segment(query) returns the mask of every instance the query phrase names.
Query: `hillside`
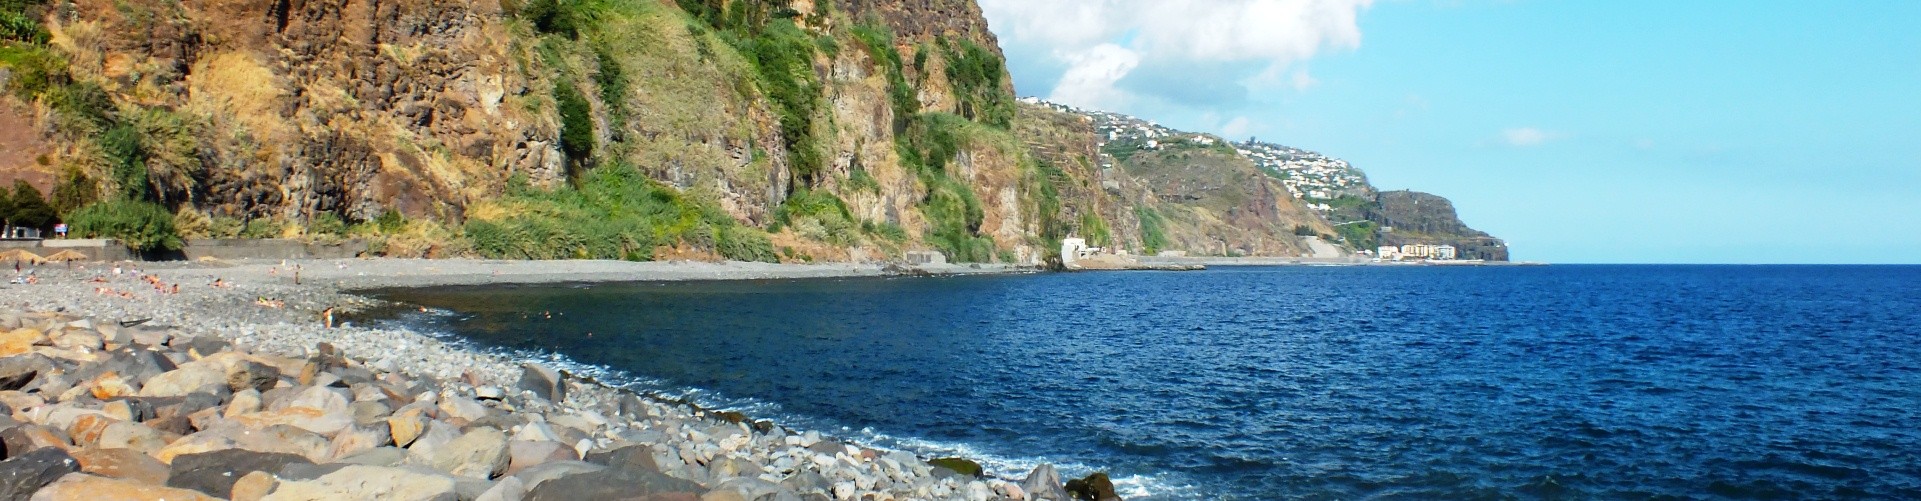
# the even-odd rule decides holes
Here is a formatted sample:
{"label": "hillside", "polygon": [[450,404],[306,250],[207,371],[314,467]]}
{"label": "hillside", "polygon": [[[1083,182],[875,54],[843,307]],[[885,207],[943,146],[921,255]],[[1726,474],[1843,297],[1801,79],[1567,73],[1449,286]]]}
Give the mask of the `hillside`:
{"label": "hillside", "polygon": [[1338,232],[1296,194],[1297,185],[1222,141],[1122,151],[1090,116],[1015,101],[998,44],[973,0],[724,1],[720,0],[469,0],[460,2],[331,0],[285,3],[232,1],[0,0],[0,124],[18,124],[1,136],[0,183],[27,180],[83,235],[153,229],[127,241],[146,249],[178,245],[158,230],[194,237],[362,238],[374,243],[371,252],[403,256],[830,261],[896,260],[913,250],[938,250],[956,262],[1046,263],[1066,235],[1132,251],[1291,256],[1306,249],[1296,235]]}

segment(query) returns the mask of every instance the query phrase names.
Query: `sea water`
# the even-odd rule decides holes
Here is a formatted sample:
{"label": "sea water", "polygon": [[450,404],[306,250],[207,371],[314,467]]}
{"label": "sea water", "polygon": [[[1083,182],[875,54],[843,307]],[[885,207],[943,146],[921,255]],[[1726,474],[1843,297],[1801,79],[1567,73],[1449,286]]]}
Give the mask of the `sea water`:
{"label": "sea water", "polygon": [[1061,465],[1070,476],[1107,470],[1131,499],[1574,498],[1921,498],[1921,267],[1739,266],[1552,266],[1548,267],[1288,267],[935,278],[881,278],[526,286],[385,291],[381,295],[453,314],[398,318],[488,348],[545,359],[612,380],[886,447],[982,459],[997,473],[1016,479],[1041,461]]}

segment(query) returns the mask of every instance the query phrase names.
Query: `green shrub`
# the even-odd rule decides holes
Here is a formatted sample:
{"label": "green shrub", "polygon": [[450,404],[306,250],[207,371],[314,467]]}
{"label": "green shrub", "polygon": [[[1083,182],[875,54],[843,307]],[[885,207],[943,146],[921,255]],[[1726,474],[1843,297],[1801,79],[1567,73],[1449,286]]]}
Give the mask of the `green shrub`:
{"label": "green shrub", "polygon": [[239,234],[238,238],[257,239],[264,239],[279,238],[283,236],[285,225],[281,222],[272,218],[257,218],[246,222],[244,228]]}
{"label": "green shrub", "polygon": [[220,238],[225,239],[238,238],[245,232],[246,224],[237,218],[222,216],[214,216],[211,219],[207,232],[210,238]]}
{"label": "green shrub", "polygon": [[3,217],[13,225],[37,228],[44,230],[50,229],[59,220],[58,213],[45,200],[39,191],[24,180],[16,180],[6,205],[10,212]]}
{"label": "green shrub", "polygon": [[40,96],[57,87],[67,85],[71,79],[67,71],[68,64],[55,53],[43,47],[23,44],[12,44],[0,42],[0,65],[7,67],[12,74],[9,80],[7,90],[23,99],[30,100]]}
{"label": "green shrub", "polygon": [[1156,254],[1169,244],[1165,231],[1166,224],[1164,219],[1156,210],[1145,207],[1136,207],[1135,211],[1142,229],[1143,246],[1146,254]]}
{"label": "green shrub", "polygon": [[173,224],[173,215],[160,205],[151,202],[115,199],[86,206],[76,211],[72,218],[72,233],[81,238],[111,238],[118,239],[129,248],[138,251],[179,250],[183,243]]}
{"label": "green shrub", "polygon": [[1005,73],[1003,60],[991,50],[964,39],[953,40],[941,39],[943,55],[947,63],[946,74],[960,102],[959,114],[971,120],[1003,129],[1011,127],[1015,112],[1012,96],[1003,88]]}
{"label": "green shrub", "polygon": [[76,167],[68,166],[63,172],[53,188],[51,204],[59,214],[70,214],[80,208],[98,201],[99,197],[97,183]]}
{"label": "green shrub", "polygon": [[100,138],[100,144],[109,166],[111,176],[117,188],[115,193],[118,197],[133,200],[150,200],[149,173],[145,164],[145,153],[142,147],[138,129],[128,124],[123,124],[110,129]]}
{"label": "green shrub", "polygon": [[574,8],[575,1],[551,0],[531,0],[515,8],[515,16],[531,23],[537,32],[544,34],[555,34],[571,38],[578,38],[578,16]]}
{"label": "green shrub", "polygon": [[397,233],[404,229],[406,222],[404,216],[398,211],[391,209],[387,209],[374,219],[374,223],[376,227],[381,233],[390,234]]}
{"label": "green shrub", "polygon": [[554,93],[562,124],[561,137],[561,147],[567,157],[570,178],[577,179],[586,166],[590,163],[596,142],[591,107],[585,98],[571,82],[564,78],[559,78],[555,86]]}
{"label": "green shrub", "polygon": [[306,231],[308,235],[325,236],[340,236],[346,233],[347,225],[341,217],[331,212],[321,212],[312,216],[308,223]]}
{"label": "green shrub", "polygon": [[619,123],[623,121],[620,117],[624,115],[626,99],[629,83],[622,65],[612,55],[606,46],[596,45],[594,49],[598,70],[595,74],[596,83],[600,89],[602,101],[609,110],[610,122]]}
{"label": "green shrub", "polygon": [[741,226],[714,203],[694,200],[645,176],[629,165],[615,163],[587,172],[576,185],[546,190],[529,187],[512,190],[500,201],[515,208],[508,217],[492,220],[470,219],[461,230],[477,254],[492,258],[531,259],[608,259],[651,260],[655,246],[682,245],[712,251],[730,259],[767,260],[776,259],[764,233]]}

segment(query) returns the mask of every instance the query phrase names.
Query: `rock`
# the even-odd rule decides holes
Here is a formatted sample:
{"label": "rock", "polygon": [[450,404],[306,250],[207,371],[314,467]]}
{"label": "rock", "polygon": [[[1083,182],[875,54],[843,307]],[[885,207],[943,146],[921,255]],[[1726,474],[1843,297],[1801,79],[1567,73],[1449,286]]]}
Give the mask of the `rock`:
{"label": "rock", "polygon": [[814,495],[821,496],[831,496],[832,482],[818,473],[810,470],[801,470],[779,483],[782,487],[802,496]]}
{"label": "rock", "polygon": [[146,500],[188,501],[216,501],[216,499],[194,491],[160,486],[129,479],[110,478],[79,473],[73,473],[62,477],[33,495],[30,499],[34,501],[93,501]]}
{"label": "rock", "polygon": [[387,419],[394,444],[401,447],[408,447],[426,430],[429,420],[423,415],[423,411],[417,407],[410,409],[404,409]]}
{"label": "rock", "polygon": [[71,446],[64,432],[45,426],[30,424],[23,424],[0,431],[0,442],[4,443],[8,456],[17,456],[23,453],[48,448],[66,449]]}
{"label": "rock", "polygon": [[479,428],[467,433],[439,448],[428,464],[436,469],[456,475],[484,479],[489,479],[504,473],[511,462],[507,436],[495,428]]}
{"label": "rock", "polygon": [[83,472],[107,477],[127,479],[152,484],[165,484],[169,476],[169,466],[140,451],[122,448],[104,448],[100,449],[84,449],[73,451],[71,456],[78,461]]}
{"label": "rock", "polygon": [[304,407],[317,409],[329,413],[344,413],[348,412],[351,399],[343,392],[337,389],[325,387],[310,387],[298,393],[286,403],[287,407]]}
{"label": "rock", "polygon": [[519,501],[527,494],[527,486],[519,479],[511,476],[502,479],[474,500],[477,501]]}
{"label": "rock", "polygon": [[349,406],[349,413],[357,425],[366,426],[376,423],[385,423],[387,419],[392,413],[392,408],[385,403],[377,401],[356,401]]}
{"label": "rock", "polygon": [[493,386],[484,386],[475,388],[475,398],[481,400],[486,400],[499,401],[504,399],[505,393],[501,388]]}
{"label": "rock", "polygon": [[747,477],[730,479],[722,482],[715,486],[713,490],[704,495],[701,501],[717,501],[711,497],[718,493],[733,493],[739,500],[753,501],[765,499],[782,499],[782,495],[797,501],[798,497],[777,484],[760,478]]}
{"label": "rock", "polygon": [[329,448],[328,457],[337,459],[347,457],[371,449],[392,444],[392,435],[384,421],[378,421],[368,426],[355,426],[342,431],[334,436]]}
{"label": "rock", "polygon": [[953,457],[947,458],[938,458],[927,461],[927,464],[934,467],[945,468],[962,475],[978,478],[982,477],[984,472],[980,464],[974,461],[963,458]]}
{"label": "rock", "polygon": [[[186,352],[195,359],[201,358],[225,351],[232,345],[226,341],[214,336],[199,336],[187,341],[184,347]],[[177,350],[182,346],[175,346]]]}
{"label": "rock", "polygon": [[475,422],[487,417],[489,411],[485,406],[474,400],[456,396],[450,396],[440,400],[439,408],[444,418],[462,419],[468,422]]}
{"label": "rock", "polygon": [[100,448],[121,448],[134,450],[142,454],[154,454],[168,445],[169,441],[161,432],[150,427],[131,422],[114,422],[106,427],[100,434],[94,446]]}
{"label": "rock", "polygon": [[19,328],[0,334],[0,356],[9,357],[30,352],[33,346],[47,341],[46,336],[39,330],[31,328]]}
{"label": "rock", "polygon": [[263,428],[274,425],[287,425],[304,429],[317,434],[331,436],[353,425],[352,418],[345,413],[344,404],[341,410],[331,412],[311,407],[300,406],[271,411],[238,415],[229,419],[235,423],[250,428]]}
{"label": "rock", "polygon": [[51,339],[53,346],[63,349],[74,350],[99,350],[103,348],[104,342],[103,337],[94,332],[71,330],[66,330]]}
{"label": "rock", "polygon": [[564,377],[561,373],[551,368],[539,364],[527,363],[522,365],[523,372],[521,377],[516,384],[516,388],[532,391],[536,396],[549,402],[559,403],[565,401],[566,395],[566,386]]}
{"label": "rock", "polygon": [[341,459],[337,459],[336,463],[354,464],[372,466],[397,466],[403,463],[408,456],[408,450],[396,447],[378,447],[362,451]]}
{"label": "rock", "polygon": [[[54,367],[52,360],[42,355],[33,354],[7,356],[0,359],[0,390],[18,390],[26,387],[39,375],[51,372]],[[0,348],[0,352],[4,352],[4,348]]]}
{"label": "rock", "polygon": [[447,444],[458,438],[461,434],[452,426],[442,421],[428,421],[425,431],[418,436],[408,448],[410,457],[409,461],[416,464],[430,464],[433,457]]}
{"label": "rock", "polygon": [[991,488],[985,482],[974,481],[967,484],[964,490],[964,495],[968,501],[989,501],[994,498],[994,494]]}
{"label": "rock", "polygon": [[1020,488],[1028,494],[1029,499],[1038,500],[1063,501],[1074,501],[1065,490],[1058,472],[1053,465],[1044,463],[1038,466],[1033,470],[1021,481]]}
{"label": "rock", "polygon": [[184,365],[174,370],[153,377],[145,382],[138,394],[142,396],[171,397],[185,396],[209,385],[227,385],[226,374],[210,364],[200,364],[196,362]]}
{"label": "rock", "polygon": [[171,487],[190,489],[222,498],[230,497],[236,481],[251,472],[277,473],[288,466],[297,464],[310,465],[315,464],[306,458],[294,454],[258,452],[236,449],[229,449],[202,453],[181,455],[173,459],[166,484]]}
{"label": "rock", "polygon": [[27,499],[37,491],[66,475],[80,471],[80,463],[63,450],[49,447],[31,451],[0,462],[0,500],[20,500]]}
{"label": "rock", "polygon": [[273,388],[278,381],[281,373],[279,369],[266,364],[248,360],[240,360],[229,367],[226,376],[226,382],[230,390],[237,391],[248,389],[263,391]]}
{"label": "rock", "polygon": [[508,442],[510,459],[508,468],[503,474],[510,475],[539,464],[557,461],[571,461],[580,459],[572,447],[557,442],[545,441],[534,442],[530,441],[512,440]]}
{"label": "rock", "polygon": [[609,451],[594,451],[585,456],[585,461],[618,469],[627,469],[656,472],[663,471],[661,463],[655,456],[653,446],[636,445],[619,448]]}
{"label": "rock", "polygon": [[538,421],[526,423],[519,431],[514,434],[513,439],[525,441],[558,441],[562,440],[546,423]]}
{"label": "rock", "polygon": [[685,494],[684,499],[694,499],[708,490],[691,481],[670,477],[661,473],[623,469],[607,469],[593,472],[576,474],[545,481],[532,488],[525,499],[529,501],[564,501],[594,499],[630,499],[651,496],[655,499],[673,499],[659,495]]}
{"label": "rock", "polygon": [[285,425],[275,425],[258,430],[229,426],[198,432],[175,441],[155,454],[156,458],[168,463],[183,455],[209,452],[228,449],[244,449],[248,451],[292,454],[316,461],[325,459],[330,445],[327,439],[302,429]]}
{"label": "rock", "polygon": [[222,416],[230,418],[240,415],[257,412],[261,410],[263,404],[261,393],[257,390],[251,388],[236,392],[232,396]]}
{"label": "rock", "polygon": [[284,480],[269,494],[261,499],[273,501],[316,501],[346,499],[397,501],[452,501],[458,498],[456,481],[451,477],[409,468],[349,465],[311,480]]}
{"label": "rock", "polygon": [[278,479],[272,474],[262,471],[255,471],[240,477],[233,485],[230,497],[231,501],[257,501],[273,491],[278,485]]}
{"label": "rock", "polygon": [[1121,501],[1121,498],[1117,495],[1112,483],[1105,472],[1096,472],[1084,478],[1067,481],[1065,491],[1075,499],[1089,501]]}
{"label": "rock", "polygon": [[608,468],[604,466],[580,461],[555,461],[534,466],[513,474],[512,477],[518,479],[524,483],[527,490],[529,491],[546,481],[571,475],[601,471]]}
{"label": "rock", "polygon": [[92,445],[99,440],[100,435],[105,431],[107,427],[117,421],[103,414],[87,413],[72,419],[67,431],[69,436],[75,444],[83,447]]}

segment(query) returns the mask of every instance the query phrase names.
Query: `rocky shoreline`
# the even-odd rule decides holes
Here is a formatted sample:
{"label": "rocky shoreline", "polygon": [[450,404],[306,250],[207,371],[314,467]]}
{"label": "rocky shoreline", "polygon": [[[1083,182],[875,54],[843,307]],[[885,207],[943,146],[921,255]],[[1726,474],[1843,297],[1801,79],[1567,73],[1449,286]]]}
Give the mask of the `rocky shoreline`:
{"label": "rocky shoreline", "polygon": [[[0,285],[0,436],[7,454],[0,464],[0,499],[418,499],[422,500],[697,499],[708,500],[1117,499],[1104,474],[1066,482],[1047,464],[1021,479],[982,478],[971,462],[870,448],[740,415],[651,399],[535,365],[473,350],[410,330],[326,325],[326,315],[371,306],[375,301],[345,292],[352,279],[389,268],[466,266],[446,276],[508,281],[518,275],[477,267],[491,263],[546,280],[595,278],[551,273],[553,266],[494,262],[343,262],[130,264],[35,269],[35,283]],[[727,276],[693,272],[681,279],[819,276],[826,270],[770,267]],[[357,282],[395,287],[405,280]]]}

